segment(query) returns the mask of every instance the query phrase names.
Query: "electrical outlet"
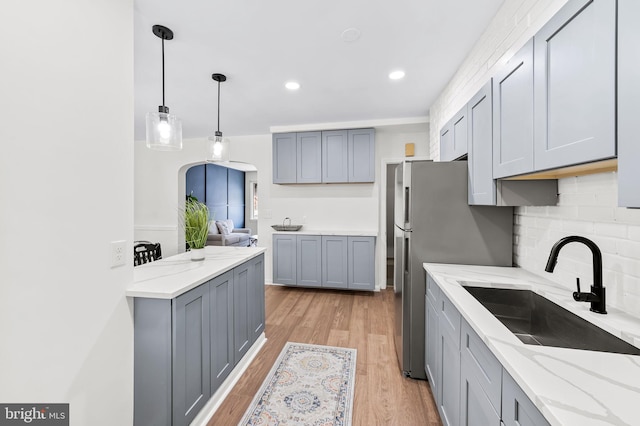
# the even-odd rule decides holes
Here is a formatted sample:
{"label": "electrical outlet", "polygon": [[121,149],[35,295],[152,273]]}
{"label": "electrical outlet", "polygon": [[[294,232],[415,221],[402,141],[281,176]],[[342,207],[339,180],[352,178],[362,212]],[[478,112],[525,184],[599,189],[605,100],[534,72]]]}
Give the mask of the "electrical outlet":
{"label": "electrical outlet", "polygon": [[126,240],[120,240],[118,241],[111,241],[111,268],[115,267],[125,265],[126,261],[125,253],[126,245]]}
{"label": "electrical outlet", "polygon": [[272,219],[273,213],[271,209],[266,209],[268,210],[265,210],[264,218],[267,219]]}

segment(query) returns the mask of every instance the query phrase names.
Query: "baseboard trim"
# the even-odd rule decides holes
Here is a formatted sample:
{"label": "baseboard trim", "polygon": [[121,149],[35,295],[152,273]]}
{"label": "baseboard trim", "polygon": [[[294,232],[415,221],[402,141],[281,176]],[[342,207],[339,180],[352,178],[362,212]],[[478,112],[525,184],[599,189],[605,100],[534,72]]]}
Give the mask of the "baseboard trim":
{"label": "baseboard trim", "polygon": [[264,331],[252,346],[247,353],[237,365],[220,387],[190,424],[190,426],[206,426],[222,403],[229,394],[235,385],[264,345],[267,340]]}

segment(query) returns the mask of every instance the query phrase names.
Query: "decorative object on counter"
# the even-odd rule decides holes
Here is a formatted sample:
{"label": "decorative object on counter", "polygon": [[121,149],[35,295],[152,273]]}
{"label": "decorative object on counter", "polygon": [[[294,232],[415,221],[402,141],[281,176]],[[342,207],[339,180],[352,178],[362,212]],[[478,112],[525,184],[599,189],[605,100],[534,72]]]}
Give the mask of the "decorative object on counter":
{"label": "decorative object on counter", "polygon": [[182,124],[180,118],[174,115],[169,113],[169,109],[165,104],[165,78],[164,55],[164,40],[173,40],[174,34],[170,29],[161,25],[154,25],[152,28],[153,33],[162,40],[162,104],[158,108],[158,112],[149,112],[146,116],[146,144],[148,148],[156,150],[167,151],[174,151],[182,149]]}
{"label": "decorative object on counter", "polygon": [[209,209],[205,204],[194,199],[190,198],[185,202],[184,220],[185,240],[190,249],[192,260],[204,260],[204,248],[206,244],[209,230]]}
{"label": "decorative object on counter", "polygon": [[590,311],[606,315],[605,295],[605,291],[602,280],[602,256],[599,247],[592,241],[584,237],[578,236],[569,236],[561,239],[555,243],[551,250],[548,261],[545,268],[545,272],[553,272],[555,267],[560,250],[567,244],[573,242],[579,242],[584,244],[592,251],[593,280],[594,284],[591,287],[591,292],[587,293],[581,292],[579,278],[577,278],[577,291],[572,294],[575,301],[586,302],[591,302]]}
{"label": "decorative object on counter", "polygon": [[158,260],[162,258],[161,249],[160,243],[153,243],[149,241],[134,241],[134,267],[140,265]]}
{"label": "decorative object on counter", "polygon": [[405,146],[405,157],[413,157],[415,154],[415,144],[413,143],[406,143]]}
{"label": "decorative object on counter", "polygon": [[211,78],[218,83],[217,110],[217,129],[214,135],[208,138],[206,160],[209,162],[229,162],[229,144],[227,139],[223,137],[222,133],[220,130],[220,83],[226,81],[226,76],[222,74],[214,73]]}
{"label": "decorative object on counter", "polygon": [[[291,219],[287,216],[283,221],[282,225],[271,225],[272,228],[277,231],[297,231],[301,229],[303,225],[292,225],[291,223]],[[288,224],[286,223],[288,220]]]}
{"label": "decorative object on counter", "polygon": [[278,358],[244,416],[239,425],[270,424],[290,423],[295,424],[333,425],[339,426],[351,425],[355,378],[356,356],[356,349],[287,342]]}

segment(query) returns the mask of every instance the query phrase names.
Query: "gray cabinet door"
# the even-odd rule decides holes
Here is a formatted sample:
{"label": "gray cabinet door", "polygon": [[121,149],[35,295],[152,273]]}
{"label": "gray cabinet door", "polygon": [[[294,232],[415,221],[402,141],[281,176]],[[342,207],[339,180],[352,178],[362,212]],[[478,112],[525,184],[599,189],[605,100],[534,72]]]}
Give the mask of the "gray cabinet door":
{"label": "gray cabinet door", "polygon": [[453,159],[457,159],[467,154],[468,150],[468,145],[467,141],[468,137],[467,125],[468,127],[467,110],[466,104],[453,118],[452,123],[453,141],[452,150]]}
{"label": "gray cabinet door", "polygon": [[210,293],[210,328],[211,338],[210,342],[211,364],[211,394],[214,394],[219,387],[228,376],[234,365],[233,332],[233,280],[234,276],[233,271],[229,271],[210,281],[209,285]]}
{"label": "gray cabinet door", "polygon": [[322,287],[348,289],[348,238],[345,236],[322,236]]}
{"label": "gray cabinet door", "polygon": [[173,350],[173,425],[188,425],[205,405],[210,396],[210,345],[209,314],[209,285],[201,285],[176,298],[173,307],[173,313],[174,323],[172,328]]}
{"label": "gray cabinet door", "polygon": [[437,382],[439,386],[438,395],[438,408],[443,424],[447,426],[459,425],[460,403],[460,327],[461,321],[460,314],[451,302],[441,292],[437,308],[439,321],[438,338],[438,373]]}
{"label": "gray cabinet door", "polygon": [[375,237],[353,237],[349,236],[347,240],[348,246],[348,288],[354,290],[375,290],[375,255],[374,251],[375,241]]}
{"label": "gray cabinet door", "polygon": [[336,131],[322,131],[322,182],[329,183],[333,183],[348,182],[349,177],[348,168],[348,130],[338,130]]}
{"label": "gray cabinet door", "polygon": [[533,151],[533,81],[533,39],[531,39],[498,72],[493,80],[493,177],[498,178],[531,172],[534,166]]}
{"label": "gray cabinet door", "polygon": [[640,207],[640,168],[637,161],[640,157],[640,134],[637,121],[639,116],[640,82],[638,78],[638,71],[640,67],[640,25],[638,25],[638,16],[640,16],[640,2],[636,0],[619,0],[618,29],[618,161],[619,206],[627,207]]}
{"label": "gray cabinet door", "polygon": [[307,235],[297,235],[297,285],[307,287],[321,287],[322,283],[322,261],[321,236]]}
{"label": "gray cabinet door", "polygon": [[460,413],[460,424],[471,426],[500,426],[500,417],[493,408],[487,396],[483,391],[476,377],[471,370],[471,365],[465,361],[463,356],[461,366],[461,390]]}
{"label": "gray cabinet door", "polygon": [[469,172],[468,201],[469,205],[496,205],[496,184],[493,178],[493,142],[492,79],[474,96],[468,104],[467,126],[468,130],[468,168]]}
{"label": "gray cabinet door", "polygon": [[265,329],[265,298],[264,259],[264,255],[262,254],[257,257],[249,261],[249,295],[248,299],[249,321],[251,336],[250,340],[252,345]]}
{"label": "gray cabinet door", "polygon": [[251,336],[249,320],[249,305],[248,300],[250,296],[249,289],[250,278],[249,265],[247,262],[233,269],[234,276],[233,281],[233,320],[234,354],[234,366],[246,354],[251,344]]}
{"label": "gray cabinet door", "polygon": [[503,371],[502,394],[502,420],[505,426],[545,426],[549,425],[545,418],[515,382],[511,376],[505,371]]}
{"label": "gray cabinet door", "polygon": [[425,371],[435,399],[439,394],[439,386],[437,379],[438,363],[437,365],[439,349],[438,346],[439,337],[438,318],[437,311],[432,301],[427,294],[425,297],[426,301],[425,330]]}
{"label": "gray cabinet door", "polygon": [[321,132],[304,132],[296,134],[297,145],[296,180],[297,183],[320,183],[322,180],[322,155]]}
{"label": "gray cabinet door", "polygon": [[349,174],[348,178],[348,182],[354,183],[363,182],[374,182],[375,178],[375,129],[358,129],[356,130],[348,130],[348,157],[349,165],[348,170]]}
{"label": "gray cabinet door", "polygon": [[296,235],[282,234],[273,234],[273,282],[286,285],[296,285],[297,279],[297,250],[296,245],[297,242]]}
{"label": "gray cabinet door", "polygon": [[297,146],[296,133],[285,133],[281,134],[273,134],[272,141],[273,183],[296,183],[297,177]]}
{"label": "gray cabinet door", "polygon": [[570,0],[534,37],[535,139],[534,170],[543,170],[614,157],[616,153],[615,133],[616,59],[616,1]]}
{"label": "gray cabinet door", "polygon": [[448,121],[440,131],[440,161],[450,161],[454,159],[453,148],[453,139],[452,124],[452,120]]}

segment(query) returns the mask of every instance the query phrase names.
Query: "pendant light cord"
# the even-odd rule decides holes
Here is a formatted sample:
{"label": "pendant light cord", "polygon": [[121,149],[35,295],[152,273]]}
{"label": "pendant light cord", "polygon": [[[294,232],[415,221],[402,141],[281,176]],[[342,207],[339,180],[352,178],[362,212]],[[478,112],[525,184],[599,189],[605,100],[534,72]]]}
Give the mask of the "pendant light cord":
{"label": "pendant light cord", "polygon": [[163,37],[161,38],[162,44],[162,103],[163,111],[164,113],[165,107],[165,65],[165,58],[164,60],[165,55],[164,50],[164,39]]}
{"label": "pendant light cord", "polygon": [[220,81],[218,81],[218,109],[217,107],[218,123],[217,130],[219,133],[220,123]]}

